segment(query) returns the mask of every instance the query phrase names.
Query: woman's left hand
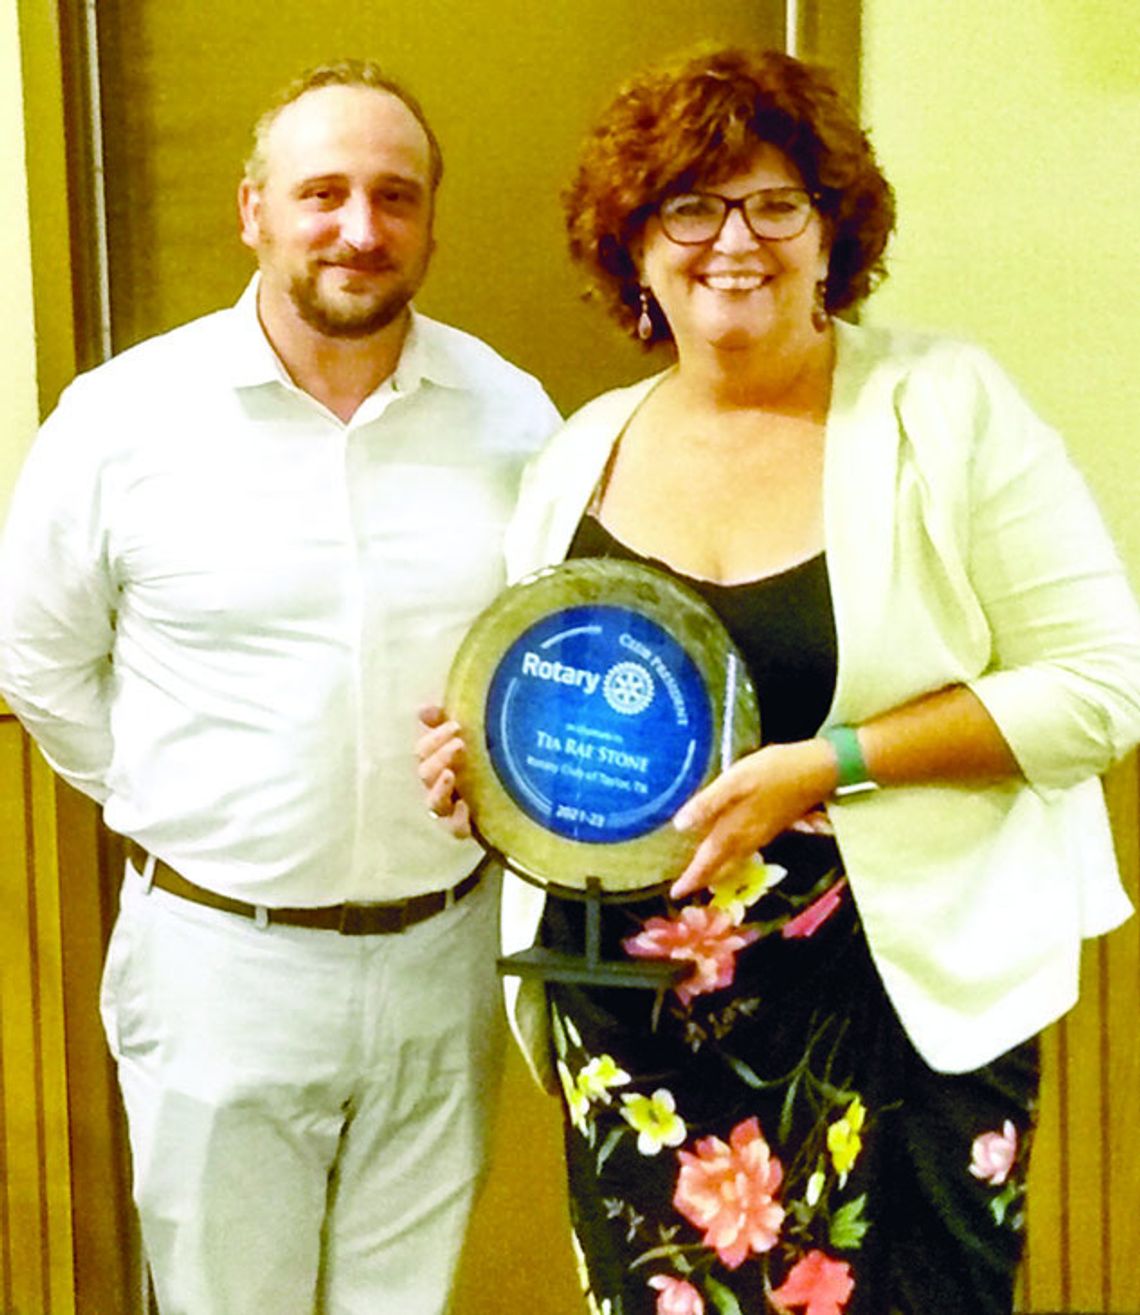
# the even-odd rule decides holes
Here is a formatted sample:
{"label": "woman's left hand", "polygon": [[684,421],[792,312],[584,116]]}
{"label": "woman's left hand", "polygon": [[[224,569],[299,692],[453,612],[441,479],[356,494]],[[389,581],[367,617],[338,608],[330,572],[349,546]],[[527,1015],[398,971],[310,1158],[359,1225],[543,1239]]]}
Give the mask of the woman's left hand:
{"label": "woman's left hand", "polygon": [[426,705],[419,710],[420,736],[416,744],[416,753],[419,763],[419,776],[424,786],[429,810],[456,839],[467,839],[472,835],[468,806],[461,794],[461,776],[465,747],[458,723],[448,718],[444,709],[435,705]]}
{"label": "woman's left hand", "polygon": [[676,828],[704,835],[689,864],[670,889],[671,897],[680,899],[732,875],[761,848],[796,822],[831,793],[836,783],[837,771],[834,749],[824,740],[814,739],[787,744],[771,744],[739,760],[688,801],[673,818]]}

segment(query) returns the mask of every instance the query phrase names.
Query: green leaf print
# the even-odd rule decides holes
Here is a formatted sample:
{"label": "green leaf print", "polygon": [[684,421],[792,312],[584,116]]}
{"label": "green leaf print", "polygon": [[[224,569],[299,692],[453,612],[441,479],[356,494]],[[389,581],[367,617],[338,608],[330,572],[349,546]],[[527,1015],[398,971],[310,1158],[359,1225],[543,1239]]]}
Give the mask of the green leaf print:
{"label": "green leaf print", "polygon": [[704,1282],[704,1287],[720,1315],[743,1315],[739,1302],[731,1290],[711,1277],[705,1277]]}
{"label": "green leaf print", "polygon": [[865,1192],[839,1209],[833,1216],[830,1223],[829,1238],[834,1247],[842,1249],[858,1249],[861,1245],[863,1237],[870,1227],[870,1221],[861,1218],[866,1201]]}

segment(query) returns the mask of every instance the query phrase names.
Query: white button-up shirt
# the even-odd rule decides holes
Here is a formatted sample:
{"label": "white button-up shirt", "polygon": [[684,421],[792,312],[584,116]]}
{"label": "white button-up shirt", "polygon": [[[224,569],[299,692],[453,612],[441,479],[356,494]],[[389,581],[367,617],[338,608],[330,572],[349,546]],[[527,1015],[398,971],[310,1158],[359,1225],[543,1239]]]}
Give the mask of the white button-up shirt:
{"label": "white button-up shirt", "polygon": [[396,371],[345,424],[290,381],[258,325],[253,286],[237,305],[144,343],[74,382],[40,432],[13,498],[0,559],[0,688],[59,773],[104,804],[105,820],[200,885],[257,903],[282,906],[391,899],[452,885],[474,867],[480,851],[455,842],[429,815],[415,769],[416,708],[441,699],[453,653],[474,617],[504,585],[501,542],[523,464],[558,422],[541,385],[468,335],[416,314]]}

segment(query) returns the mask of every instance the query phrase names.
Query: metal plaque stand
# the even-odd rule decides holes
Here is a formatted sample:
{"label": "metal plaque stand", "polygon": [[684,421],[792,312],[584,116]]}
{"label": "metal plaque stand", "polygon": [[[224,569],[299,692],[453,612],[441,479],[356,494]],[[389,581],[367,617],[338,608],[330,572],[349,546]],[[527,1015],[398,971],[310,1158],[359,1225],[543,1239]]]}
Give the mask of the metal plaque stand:
{"label": "metal plaque stand", "polygon": [[691,972],[692,964],[668,960],[644,960],[618,961],[602,959],[600,949],[601,884],[597,878],[589,877],[584,892],[572,891],[560,886],[558,893],[560,897],[584,898],[586,909],[584,954],[580,955],[567,954],[536,946],[498,959],[497,968],[501,975],[601,986],[646,989],[661,992],[676,984]]}

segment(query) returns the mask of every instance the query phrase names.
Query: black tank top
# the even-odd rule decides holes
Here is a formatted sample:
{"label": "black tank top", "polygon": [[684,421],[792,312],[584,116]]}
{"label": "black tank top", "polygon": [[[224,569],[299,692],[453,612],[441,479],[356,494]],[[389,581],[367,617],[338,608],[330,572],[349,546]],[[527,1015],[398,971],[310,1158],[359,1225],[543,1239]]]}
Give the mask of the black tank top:
{"label": "black tank top", "polygon": [[739,650],[753,681],[760,707],[763,742],[790,742],[812,737],[817,732],[833,699],[837,667],[837,642],[825,555],[821,554],[778,574],[739,584],[723,585],[685,575],[659,560],[639,554],[614,537],[595,517],[587,515],[580,520],[567,557],[611,557],[646,564],[666,573],[699,594],[715,612]]}

